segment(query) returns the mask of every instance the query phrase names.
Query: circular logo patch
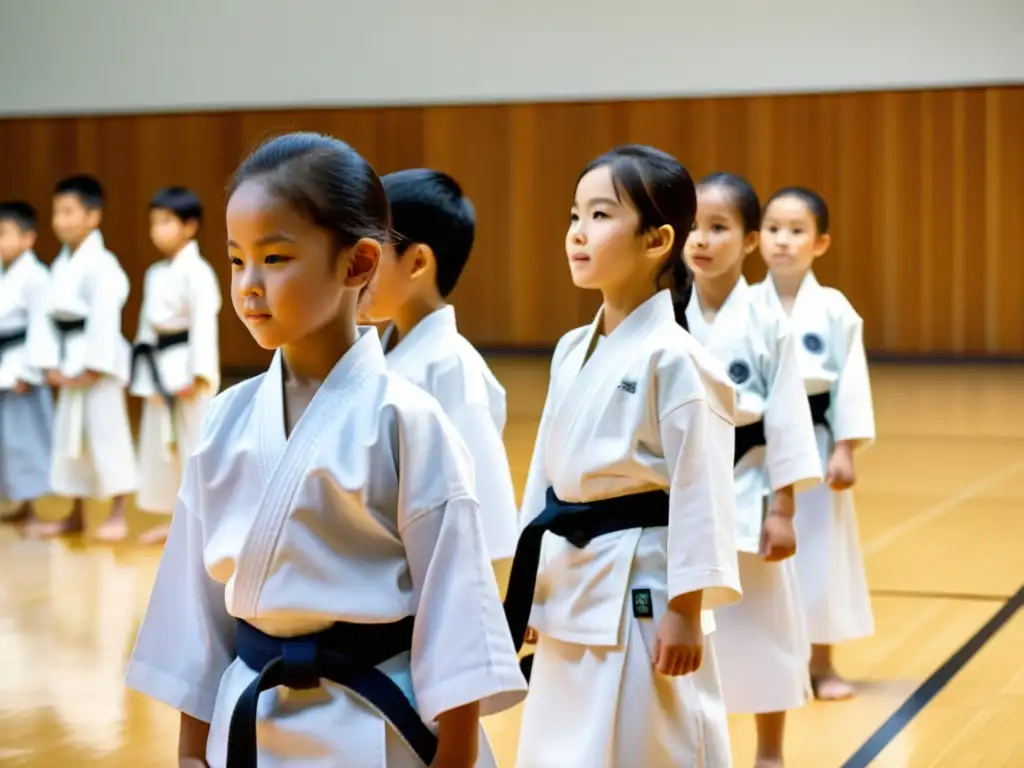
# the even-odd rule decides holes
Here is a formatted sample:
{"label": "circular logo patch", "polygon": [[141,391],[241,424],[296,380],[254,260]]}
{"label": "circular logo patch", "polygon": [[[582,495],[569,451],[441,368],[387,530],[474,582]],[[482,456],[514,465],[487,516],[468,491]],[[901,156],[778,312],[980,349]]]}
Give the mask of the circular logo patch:
{"label": "circular logo patch", "polygon": [[806,349],[813,354],[818,354],[824,351],[825,347],[823,339],[818,335],[814,333],[808,333],[803,336],[803,344]]}
{"label": "circular logo patch", "polygon": [[740,385],[747,381],[750,377],[751,371],[749,366],[744,361],[733,361],[728,368],[728,375],[734,384]]}

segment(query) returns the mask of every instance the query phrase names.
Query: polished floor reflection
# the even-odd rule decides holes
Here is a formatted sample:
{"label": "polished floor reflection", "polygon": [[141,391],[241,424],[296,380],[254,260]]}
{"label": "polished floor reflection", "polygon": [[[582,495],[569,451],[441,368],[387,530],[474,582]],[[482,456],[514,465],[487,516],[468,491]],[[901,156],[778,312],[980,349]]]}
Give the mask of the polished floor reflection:
{"label": "polished floor reflection", "polygon": [[[860,683],[860,696],[849,702],[811,705],[790,717],[787,765],[799,768],[838,768],[917,687],[987,621],[1024,582],[1024,370],[1016,368],[947,368],[879,366],[873,372],[880,441],[859,464],[858,510],[878,628],[877,636],[839,649],[840,668]],[[123,688],[122,675],[160,554],[157,548],[89,544],[76,539],[47,542],[23,539],[11,526],[0,527],[0,764],[3,768],[85,766],[152,768],[175,765],[176,714]],[[888,745],[873,766],[908,768],[1024,765],[1024,612],[1019,612]],[[491,361],[509,392],[510,421],[506,436],[517,484],[521,490],[546,385],[547,360],[504,358]],[[519,711],[493,717],[486,723],[503,768],[513,767]],[[732,720],[736,766],[752,766],[753,725],[747,717]],[[48,518],[64,513],[63,504],[49,501],[41,509]],[[96,504],[87,510],[91,528],[102,519],[104,509]],[[149,522],[133,512],[130,522],[135,533]]]}

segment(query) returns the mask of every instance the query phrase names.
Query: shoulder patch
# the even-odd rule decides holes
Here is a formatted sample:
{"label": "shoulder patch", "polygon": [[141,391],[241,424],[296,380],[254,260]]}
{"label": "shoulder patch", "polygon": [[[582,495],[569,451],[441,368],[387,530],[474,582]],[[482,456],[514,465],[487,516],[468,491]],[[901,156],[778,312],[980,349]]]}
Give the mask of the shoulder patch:
{"label": "shoulder patch", "polygon": [[802,339],[803,347],[813,354],[820,354],[825,350],[825,346],[823,338],[816,333],[810,332],[804,335]]}
{"label": "shoulder patch", "polygon": [[735,360],[728,367],[728,374],[730,379],[734,384],[739,385],[743,384],[750,378],[751,370],[748,364],[740,360]]}

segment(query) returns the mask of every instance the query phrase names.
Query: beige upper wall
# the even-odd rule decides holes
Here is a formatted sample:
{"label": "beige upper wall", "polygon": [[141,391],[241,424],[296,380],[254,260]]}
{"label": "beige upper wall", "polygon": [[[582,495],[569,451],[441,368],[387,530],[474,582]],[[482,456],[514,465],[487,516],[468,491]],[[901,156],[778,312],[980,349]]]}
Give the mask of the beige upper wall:
{"label": "beige upper wall", "polygon": [[38,115],[364,104],[369,105],[480,101],[531,101],[875,89],[1024,82],[1024,0],[557,0],[195,0],[0,0],[0,115]]}

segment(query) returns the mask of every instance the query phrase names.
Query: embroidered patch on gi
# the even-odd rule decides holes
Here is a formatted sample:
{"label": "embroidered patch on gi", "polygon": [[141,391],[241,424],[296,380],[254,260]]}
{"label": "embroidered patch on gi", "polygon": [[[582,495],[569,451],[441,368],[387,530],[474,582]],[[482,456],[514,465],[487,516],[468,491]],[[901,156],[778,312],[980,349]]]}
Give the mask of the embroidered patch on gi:
{"label": "embroidered patch on gi", "polygon": [[740,385],[746,382],[750,377],[751,372],[750,368],[745,362],[737,360],[730,364],[728,370],[728,374],[733,383]]}
{"label": "embroidered patch on gi", "polygon": [[818,354],[824,351],[825,346],[824,341],[820,336],[814,333],[808,333],[803,336],[803,344],[806,349],[813,354]]}
{"label": "embroidered patch on gi", "polygon": [[627,380],[624,380],[620,383],[618,388],[630,394],[635,394],[636,390],[636,382]]}
{"label": "embroidered patch on gi", "polygon": [[633,613],[636,618],[653,618],[653,603],[650,589],[632,589]]}

